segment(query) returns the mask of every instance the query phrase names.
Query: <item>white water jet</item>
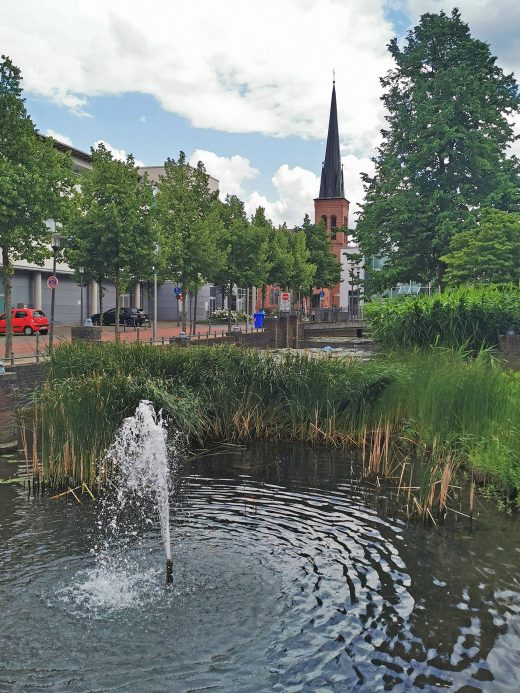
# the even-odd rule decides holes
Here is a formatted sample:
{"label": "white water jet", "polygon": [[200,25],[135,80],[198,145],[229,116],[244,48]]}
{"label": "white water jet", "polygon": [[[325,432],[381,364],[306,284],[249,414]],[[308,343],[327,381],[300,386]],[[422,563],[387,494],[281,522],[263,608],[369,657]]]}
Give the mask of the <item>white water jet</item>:
{"label": "white water jet", "polygon": [[117,434],[114,442],[107,452],[106,459],[115,465],[118,486],[117,495],[117,502],[121,509],[131,500],[136,498],[146,500],[150,498],[155,499],[167,563],[167,581],[171,582],[172,572],[169,509],[170,476],[168,463],[167,430],[160,412],[156,413],[151,402],[141,400],[134,416],[125,419]]}

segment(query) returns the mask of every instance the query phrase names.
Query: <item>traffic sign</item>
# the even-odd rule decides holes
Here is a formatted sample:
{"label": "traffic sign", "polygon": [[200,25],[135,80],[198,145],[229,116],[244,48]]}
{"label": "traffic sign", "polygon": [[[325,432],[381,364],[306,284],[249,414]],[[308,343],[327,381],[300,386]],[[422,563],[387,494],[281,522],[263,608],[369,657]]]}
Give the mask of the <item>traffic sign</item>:
{"label": "traffic sign", "polygon": [[47,286],[49,289],[53,289],[57,288],[59,282],[57,277],[53,275],[51,275],[47,280]]}
{"label": "traffic sign", "polygon": [[320,290],[319,294],[320,298],[324,298],[325,296],[325,292],[322,290]]}
{"label": "traffic sign", "polygon": [[280,294],[280,298],[279,307],[280,311],[290,311],[291,306],[290,293],[288,292],[281,292]]}
{"label": "traffic sign", "polygon": [[181,294],[182,293],[182,289],[179,287],[175,287],[174,290],[174,294],[177,296]]}

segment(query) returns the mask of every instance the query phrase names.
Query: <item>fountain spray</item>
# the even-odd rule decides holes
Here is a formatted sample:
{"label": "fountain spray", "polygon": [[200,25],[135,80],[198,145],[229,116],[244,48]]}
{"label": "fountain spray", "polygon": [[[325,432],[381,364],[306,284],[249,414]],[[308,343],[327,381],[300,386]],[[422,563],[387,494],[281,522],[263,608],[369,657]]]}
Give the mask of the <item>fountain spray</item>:
{"label": "fountain spray", "polygon": [[171,549],[169,515],[169,503],[170,475],[168,463],[167,440],[167,430],[160,414],[156,413],[151,402],[141,400],[134,416],[125,419],[117,435],[116,439],[106,455],[115,465],[118,471],[120,488],[118,495],[122,498],[127,492],[141,498],[154,498],[158,512],[166,560],[166,584],[173,584],[173,562],[171,556]]}

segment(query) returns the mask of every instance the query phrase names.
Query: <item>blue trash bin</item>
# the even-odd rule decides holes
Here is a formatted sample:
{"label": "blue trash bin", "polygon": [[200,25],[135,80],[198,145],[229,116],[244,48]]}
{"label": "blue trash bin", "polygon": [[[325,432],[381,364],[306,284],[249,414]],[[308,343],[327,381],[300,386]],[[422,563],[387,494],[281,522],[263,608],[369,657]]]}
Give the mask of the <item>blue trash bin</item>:
{"label": "blue trash bin", "polygon": [[253,314],[254,322],[254,327],[257,328],[262,328],[264,324],[264,312],[258,312]]}

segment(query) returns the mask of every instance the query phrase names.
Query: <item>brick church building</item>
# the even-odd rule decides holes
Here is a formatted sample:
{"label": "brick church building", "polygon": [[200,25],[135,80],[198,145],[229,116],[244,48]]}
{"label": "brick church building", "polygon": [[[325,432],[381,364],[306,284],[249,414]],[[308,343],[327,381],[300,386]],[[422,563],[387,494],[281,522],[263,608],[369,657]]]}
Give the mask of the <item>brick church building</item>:
{"label": "brick church building", "polygon": [[[335,85],[335,80],[333,84],[325,157],[322,167],[319,196],[314,199],[315,220],[316,224],[323,220],[333,244],[333,250],[342,265],[342,276],[346,265],[345,254],[348,240],[345,232],[339,229],[348,227],[349,201],[345,198],[343,172],[341,160]],[[323,288],[321,292],[325,296],[321,297],[319,292],[313,296],[313,307],[321,307],[325,308],[347,306],[348,302],[348,296],[343,296],[342,287],[344,282],[330,289]]]}
{"label": "brick church building", "polygon": [[[320,308],[343,307],[348,306],[349,301],[348,292],[348,266],[346,253],[348,240],[345,232],[339,229],[348,229],[349,201],[345,198],[343,172],[341,160],[335,85],[333,80],[333,85],[325,157],[322,167],[319,194],[314,200],[315,220],[316,224],[323,220],[333,245],[333,251],[340,261],[342,268],[342,282],[333,288],[315,288],[309,308]],[[277,309],[281,289],[276,286],[268,286],[265,297],[265,308]],[[262,301],[258,290],[256,308],[260,309]]]}

